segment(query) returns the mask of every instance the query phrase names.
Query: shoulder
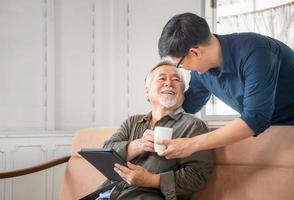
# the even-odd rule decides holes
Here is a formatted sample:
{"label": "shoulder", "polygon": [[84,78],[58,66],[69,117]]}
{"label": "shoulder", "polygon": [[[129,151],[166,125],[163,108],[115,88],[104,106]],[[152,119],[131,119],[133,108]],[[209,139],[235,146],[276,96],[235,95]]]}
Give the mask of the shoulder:
{"label": "shoulder", "polygon": [[126,121],[127,122],[130,124],[134,124],[140,122],[142,122],[146,116],[147,115],[141,114],[135,114],[137,115],[133,115],[127,118]]}
{"label": "shoulder", "polygon": [[206,128],[206,124],[203,122],[205,121],[203,121],[195,116],[195,115],[188,113],[184,112],[182,117],[189,123],[200,124],[205,126]]}
{"label": "shoulder", "polygon": [[183,118],[188,122],[202,122],[202,120],[198,118],[194,115],[189,113],[183,112],[182,114],[182,118]]}
{"label": "shoulder", "polygon": [[132,128],[136,126],[136,124],[137,124],[144,121],[144,117],[147,115],[136,114],[138,115],[133,115],[129,117],[122,122],[120,126],[120,129],[125,130],[123,131],[127,132],[132,129]]}
{"label": "shoulder", "polygon": [[203,121],[195,116],[191,114],[187,113],[184,112],[181,119],[182,122],[184,127],[190,128],[194,133],[195,131],[199,134],[203,134],[202,133],[208,132],[208,128],[204,121]]}
{"label": "shoulder", "polygon": [[268,40],[268,37],[257,33],[251,32],[245,32],[243,33],[234,33],[226,35],[224,35],[220,36],[231,42],[247,42],[243,44],[239,44],[240,46],[247,45],[248,45],[248,42],[253,44],[250,45],[258,45],[257,46],[262,44],[262,40]]}
{"label": "shoulder", "polygon": [[227,40],[231,49],[242,54],[247,53],[249,53],[257,49],[261,49],[263,48],[272,50],[270,51],[275,51],[278,46],[277,42],[275,39],[256,33],[251,32],[248,32],[244,33],[235,33],[227,35],[225,35],[221,36]]}

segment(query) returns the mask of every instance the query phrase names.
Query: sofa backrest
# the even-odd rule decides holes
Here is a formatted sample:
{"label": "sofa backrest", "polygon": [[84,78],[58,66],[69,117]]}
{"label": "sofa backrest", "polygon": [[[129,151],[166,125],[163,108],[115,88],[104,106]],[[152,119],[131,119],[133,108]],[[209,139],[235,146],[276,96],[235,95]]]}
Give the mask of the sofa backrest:
{"label": "sofa backrest", "polygon": [[270,128],[257,137],[252,137],[240,142],[221,148],[215,150],[215,160],[216,164],[213,175],[205,189],[199,194],[195,195],[195,199],[202,200],[257,200],[294,200],[294,126],[276,126]]}

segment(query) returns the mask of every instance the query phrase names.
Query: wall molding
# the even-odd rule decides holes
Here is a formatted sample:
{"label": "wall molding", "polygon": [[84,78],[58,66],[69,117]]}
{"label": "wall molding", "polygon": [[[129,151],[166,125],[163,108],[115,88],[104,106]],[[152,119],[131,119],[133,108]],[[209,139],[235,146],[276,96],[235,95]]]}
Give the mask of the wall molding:
{"label": "wall molding", "polygon": [[[0,166],[3,168],[0,170],[7,171],[12,170],[18,168],[29,167],[28,164],[29,162],[24,163],[23,164],[21,160],[16,160],[20,158],[24,159],[29,155],[25,155],[29,152],[37,153],[38,157],[41,156],[37,163],[43,163],[61,156],[62,155],[70,155],[71,146],[74,135],[72,131],[43,131],[42,133],[35,131],[10,131],[9,133],[6,131],[0,135]],[[63,179],[61,178],[55,179],[56,174],[56,170],[60,171],[60,170],[64,171],[65,164],[63,166],[56,169],[51,168],[44,171],[40,179],[40,175],[31,174],[26,176],[23,176],[1,180],[0,183],[2,184],[0,189],[1,193],[0,199],[10,200],[14,199],[14,194],[20,194],[25,191],[19,191],[20,188],[15,186],[16,182],[22,184],[23,184],[22,179],[27,179],[27,176],[34,176],[38,177],[38,180],[45,180],[43,191],[47,191],[43,194],[39,193],[39,195],[43,195],[48,200],[52,200],[56,199],[58,194],[55,194],[54,186],[62,184],[59,182],[55,182]],[[43,190],[35,190],[40,192]],[[57,155],[57,150],[60,152]],[[24,149],[29,148],[27,151]],[[17,166],[15,165],[17,161]]]}

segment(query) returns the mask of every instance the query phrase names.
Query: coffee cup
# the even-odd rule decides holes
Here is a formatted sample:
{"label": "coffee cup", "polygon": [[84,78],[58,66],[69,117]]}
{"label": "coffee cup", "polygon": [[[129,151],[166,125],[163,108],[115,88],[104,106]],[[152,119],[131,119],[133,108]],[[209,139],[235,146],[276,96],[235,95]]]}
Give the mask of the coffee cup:
{"label": "coffee cup", "polygon": [[157,141],[164,140],[168,140],[172,139],[173,129],[173,128],[164,127],[156,126],[154,130],[154,148],[155,152],[159,153],[167,148],[166,147],[165,145],[156,144]]}

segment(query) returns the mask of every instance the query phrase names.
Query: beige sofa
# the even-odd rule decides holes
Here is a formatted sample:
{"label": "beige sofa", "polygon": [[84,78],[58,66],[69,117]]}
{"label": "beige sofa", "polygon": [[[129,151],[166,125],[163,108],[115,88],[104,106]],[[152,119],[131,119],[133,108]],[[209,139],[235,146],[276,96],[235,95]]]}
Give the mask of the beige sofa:
{"label": "beige sofa", "polygon": [[[258,137],[253,137],[233,145],[221,148],[215,150],[215,159],[216,165],[212,176],[206,188],[201,192],[194,195],[193,199],[204,200],[294,200],[294,126],[280,126],[278,127],[272,127]],[[80,130],[76,133],[72,147],[71,156],[66,157],[28,169],[20,170],[12,172],[0,173],[0,178],[6,178],[30,173],[47,168],[60,163],[68,161],[60,194],[60,199],[65,200],[73,200],[81,198],[95,190],[105,178],[93,167],[86,161],[77,154],[81,147],[100,147],[106,139],[110,137],[115,130],[114,128],[94,128]]]}
{"label": "beige sofa", "polygon": [[241,142],[222,148],[216,149],[215,154],[216,165],[213,175],[204,191],[199,194],[197,199],[202,200],[287,200],[294,200],[294,126],[275,126],[277,127],[272,127],[256,138],[252,137]]}

